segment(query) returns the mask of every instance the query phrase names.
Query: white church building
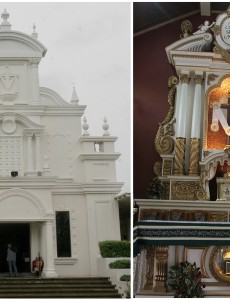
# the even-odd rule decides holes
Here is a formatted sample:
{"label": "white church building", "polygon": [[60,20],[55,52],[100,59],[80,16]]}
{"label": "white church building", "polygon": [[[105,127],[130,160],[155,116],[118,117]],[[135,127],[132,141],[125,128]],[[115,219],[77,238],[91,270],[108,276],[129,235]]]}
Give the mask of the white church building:
{"label": "white church building", "polygon": [[54,91],[48,88],[39,86],[39,63],[45,55],[47,50],[43,44],[39,42],[35,31],[30,35],[11,30],[11,25],[8,20],[9,16],[5,9],[2,15],[3,20],[0,26],[0,273],[8,271],[6,263],[6,251],[8,242],[14,244],[17,248],[17,263],[19,272],[31,272],[31,262],[39,255],[44,259],[43,277],[72,276],[94,276],[98,275],[97,260],[100,254],[98,245],[99,241],[110,240],[120,240],[119,206],[115,198],[119,193],[123,184],[117,181],[115,164],[120,154],[115,151],[114,144],[118,138],[110,136],[106,119],[102,120],[103,136],[89,136],[87,120],[83,117],[86,106],[80,104],[74,88],[71,102],[66,102]]}

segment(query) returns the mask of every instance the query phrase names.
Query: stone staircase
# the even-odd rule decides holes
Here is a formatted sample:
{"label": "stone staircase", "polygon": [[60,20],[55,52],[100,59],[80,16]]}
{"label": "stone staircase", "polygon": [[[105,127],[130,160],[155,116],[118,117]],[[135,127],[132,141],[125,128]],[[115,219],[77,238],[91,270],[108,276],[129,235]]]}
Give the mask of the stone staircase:
{"label": "stone staircase", "polygon": [[0,278],[0,298],[121,298],[121,296],[115,288],[111,283],[108,278],[104,277],[76,278],[44,278],[46,279],[38,278],[34,278],[11,277],[7,278]]}

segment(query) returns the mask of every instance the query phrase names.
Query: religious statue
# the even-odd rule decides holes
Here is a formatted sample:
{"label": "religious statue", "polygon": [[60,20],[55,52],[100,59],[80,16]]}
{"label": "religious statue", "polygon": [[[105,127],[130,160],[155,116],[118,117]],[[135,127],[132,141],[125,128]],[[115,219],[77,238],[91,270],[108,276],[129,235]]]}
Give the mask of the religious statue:
{"label": "religious statue", "polygon": [[197,34],[201,34],[207,32],[215,23],[214,21],[210,26],[210,22],[209,21],[205,21],[203,25],[202,23],[198,28],[200,29],[192,34],[194,35]]}

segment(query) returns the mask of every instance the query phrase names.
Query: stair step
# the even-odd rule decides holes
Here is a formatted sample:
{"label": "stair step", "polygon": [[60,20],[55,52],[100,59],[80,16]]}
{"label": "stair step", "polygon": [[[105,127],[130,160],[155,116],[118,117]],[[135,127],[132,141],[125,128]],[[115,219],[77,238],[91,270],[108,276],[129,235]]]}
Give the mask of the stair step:
{"label": "stair step", "polygon": [[0,276],[0,298],[121,298],[121,296],[115,288],[111,283],[108,278],[104,277],[91,277],[69,278],[27,278],[17,277],[1,278]]}

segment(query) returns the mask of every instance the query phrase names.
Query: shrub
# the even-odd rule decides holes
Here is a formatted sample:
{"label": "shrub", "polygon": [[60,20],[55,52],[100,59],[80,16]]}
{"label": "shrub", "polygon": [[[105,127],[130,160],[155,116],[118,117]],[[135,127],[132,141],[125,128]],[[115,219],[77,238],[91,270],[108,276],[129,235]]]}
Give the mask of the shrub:
{"label": "shrub", "polygon": [[120,281],[130,281],[130,275],[127,275],[125,274],[120,277]]}
{"label": "shrub", "polygon": [[171,267],[170,272],[171,281],[169,284],[175,291],[174,299],[175,298],[204,298],[205,296],[203,289],[205,286],[201,281],[201,273],[200,268],[196,268],[196,263],[192,264],[186,261],[182,262],[178,265],[174,266]]}
{"label": "shrub", "polygon": [[117,260],[113,262],[110,263],[109,266],[111,269],[129,269],[130,267],[130,260],[126,260],[125,259],[121,260]]}
{"label": "shrub", "polygon": [[101,254],[101,256],[105,258],[124,257],[130,257],[130,241],[114,241],[110,240],[112,241],[105,241],[99,242],[99,246]]}

